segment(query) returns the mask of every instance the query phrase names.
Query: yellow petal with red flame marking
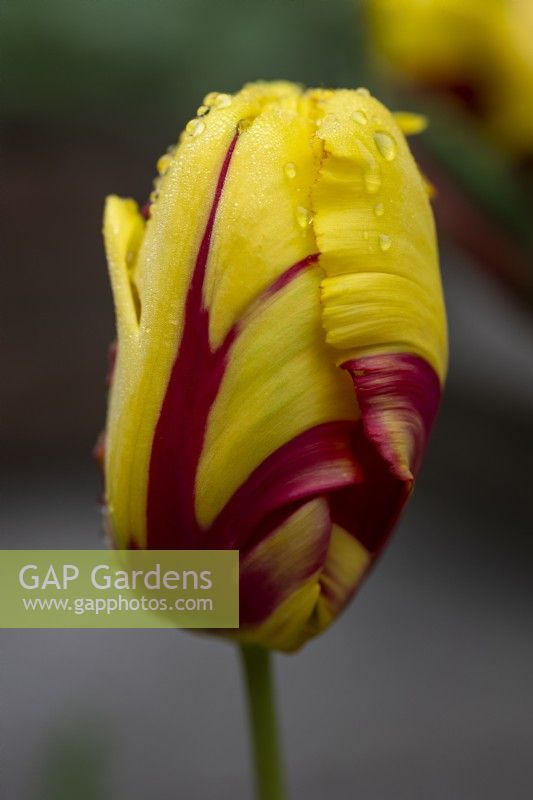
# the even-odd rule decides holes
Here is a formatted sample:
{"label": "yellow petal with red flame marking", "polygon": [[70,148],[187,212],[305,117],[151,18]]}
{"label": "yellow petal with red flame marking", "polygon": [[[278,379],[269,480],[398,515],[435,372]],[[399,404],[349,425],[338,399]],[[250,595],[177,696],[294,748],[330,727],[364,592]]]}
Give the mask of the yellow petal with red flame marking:
{"label": "yellow petal with red flame marking", "polygon": [[188,124],[177,147],[160,161],[156,190],[146,223],[133,201],[108,200],[104,229],[117,315],[118,350],[109,406],[105,460],[107,500],[111,532],[118,546],[158,548],[239,548],[241,555],[241,639],[291,651],[327,626],[347,603],[386,540],[408,496],[436,410],[446,367],[446,329],[432,218],[422,180],[400,130],[387,110],[363,91],[304,90],[281,82],[250,85],[234,96],[210,94],[204,101],[210,112]]}

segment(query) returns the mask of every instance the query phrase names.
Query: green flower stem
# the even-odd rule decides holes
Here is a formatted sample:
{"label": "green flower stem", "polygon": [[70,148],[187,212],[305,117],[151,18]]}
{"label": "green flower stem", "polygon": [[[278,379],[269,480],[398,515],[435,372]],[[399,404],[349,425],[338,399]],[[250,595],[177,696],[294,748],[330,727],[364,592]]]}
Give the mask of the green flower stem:
{"label": "green flower stem", "polygon": [[284,800],[283,776],[274,693],[270,652],[264,649],[256,646],[242,646],[241,651],[244,677],[247,689],[250,726],[252,737],[252,745],[255,768],[258,800]]}

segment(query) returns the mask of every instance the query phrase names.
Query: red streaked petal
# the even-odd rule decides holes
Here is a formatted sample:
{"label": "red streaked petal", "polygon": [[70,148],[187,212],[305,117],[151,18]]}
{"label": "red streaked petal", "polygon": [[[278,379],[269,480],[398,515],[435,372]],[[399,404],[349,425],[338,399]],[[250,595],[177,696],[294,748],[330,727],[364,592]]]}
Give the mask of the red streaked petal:
{"label": "red streaked petal", "polygon": [[318,574],[324,563],[327,554],[331,529],[331,524],[328,504],[324,499],[316,498],[298,507],[268,536],[264,538],[241,559],[240,584],[240,625],[245,626],[259,624],[290,595],[299,589],[314,575]]}
{"label": "red streaked petal", "polygon": [[[237,134],[233,139],[222,164],[207,224],[198,254],[186,303],[183,334],[154,435],[150,464],[147,505],[147,548],[158,549],[194,546],[194,535],[198,529],[194,508],[194,484],[197,465],[203,441],[206,418],[222,378],[227,351],[231,343],[230,339],[214,354],[210,352],[208,336],[208,314],[202,304],[202,290],[212,231],[216,213],[233,153],[238,139]],[[192,407],[195,413],[188,413]]]}
{"label": "red streaked petal", "polygon": [[356,425],[353,447],[364,473],[364,481],[331,496],[332,520],[348,531],[375,557],[382,549],[410,494],[439,404],[441,392],[439,380],[431,367],[421,358],[408,354],[389,354],[363,357],[346,363],[342,366],[351,374],[362,416]]}
{"label": "red streaked petal", "polygon": [[213,524],[208,535],[222,547],[234,547],[244,551],[255,544],[260,537],[270,532],[296,505],[314,497],[325,495],[351,485],[363,477],[351,446],[354,422],[340,421],[316,426],[291,440],[276,451],[258,467],[232,497]]}
{"label": "red streaked petal", "polygon": [[364,357],[346,362],[341,366],[351,374],[361,411],[365,433],[391,468],[394,475],[402,480],[411,480],[418,470],[428,437],[440,402],[441,390],[439,379],[430,365],[419,356],[408,354],[386,354]]}

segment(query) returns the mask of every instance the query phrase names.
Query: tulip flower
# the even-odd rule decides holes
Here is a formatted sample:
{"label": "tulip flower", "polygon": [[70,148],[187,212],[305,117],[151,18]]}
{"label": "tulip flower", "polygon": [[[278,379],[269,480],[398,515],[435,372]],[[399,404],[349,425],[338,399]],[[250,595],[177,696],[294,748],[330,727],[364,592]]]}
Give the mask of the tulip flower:
{"label": "tulip flower", "polygon": [[405,0],[368,0],[370,18],[377,45],[397,69],[427,88],[447,92],[461,99],[470,112],[482,122],[489,137],[505,149],[516,154],[533,155],[533,106],[526,100],[533,93],[533,51],[531,47],[533,32],[533,6],[529,0]]}
{"label": "tulip flower", "polygon": [[188,123],[177,147],[160,159],[155,191],[145,219],[134,200],[109,197],[105,209],[104,234],[117,318],[118,343],[110,396],[105,452],[106,501],[111,536],[118,548],[234,548],[240,550],[240,641],[291,652],[327,627],[346,605],[382,549],[413,486],[438,404],[446,367],[446,328],[433,221],[424,183],[394,117],[365,91],[303,90],[289,83],[258,83],[234,95],[209,94],[195,119]]}
{"label": "tulip flower", "polygon": [[232,548],[240,550],[240,627],[235,637],[244,645],[244,661],[249,681],[261,799],[282,797],[266,649],[292,651],[326,628],[347,604],[383,548],[413,486],[439,402],[447,358],[446,327],[433,220],[424,183],[395,118],[366,91],[304,90],[287,82],[248,85],[236,95],[209,94],[173,149],[159,159],[156,187],[143,213],[133,200],[109,197],[105,210],[104,233],[117,318],[118,342],[111,386],[104,454],[109,531],[117,548]]}

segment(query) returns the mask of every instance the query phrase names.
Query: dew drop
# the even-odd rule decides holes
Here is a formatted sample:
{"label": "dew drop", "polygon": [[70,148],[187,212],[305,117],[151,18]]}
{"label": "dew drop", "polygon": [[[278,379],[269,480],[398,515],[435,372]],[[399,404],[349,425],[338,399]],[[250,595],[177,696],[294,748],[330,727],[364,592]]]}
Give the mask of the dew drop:
{"label": "dew drop", "polygon": [[379,236],[379,245],[380,249],[384,252],[388,251],[390,249],[392,242],[391,237],[386,234],[381,233]]}
{"label": "dew drop", "polygon": [[215,108],[220,109],[226,108],[230,106],[232,102],[232,98],[230,94],[220,93],[215,97],[214,104]]}
{"label": "dew drop", "polygon": [[376,204],[374,208],[374,212],[376,216],[381,217],[384,213],[385,209],[384,204],[380,202]]}
{"label": "dew drop", "polygon": [[213,106],[217,98],[219,93],[217,92],[210,92],[204,97],[203,101],[203,105],[209,107]]}
{"label": "dew drop", "polygon": [[252,120],[249,118],[245,118],[238,121],[237,127],[240,134],[241,133],[249,128],[252,124]]}
{"label": "dew drop", "polygon": [[190,134],[191,136],[196,137],[202,134],[205,129],[205,124],[202,120],[198,119],[191,119],[187,124],[185,128],[186,132]]}
{"label": "dew drop", "polygon": [[292,179],[296,177],[297,171],[296,165],[293,162],[289,162],[285,164],[284,169],[285,174],[287,178]]}
{"label": "dew drop", "polygon": [[172,156],[169,154],[165,154],[158,159],[157,166],[157,170],[160,175],[163,175],[167,170],[172,160]]}
{"label": "dew drop", "polygon": [[389,133],[382,131],[375,131],[373,139],[380,154],[385,160],[390,161],[394,160],[396,153],[396,144],[394,139]]}
{"label": "dew drop", "polygon": [[199,106],[197,110],[197,116],[201,117],[202,116],[203,116],[209,112],[209,108],[207,105],[203,104],[204,105]]}
{"label": "dew drop", "polygon": [[149,199],[151,203],[155,203],[157,201],[158,197],[158,192],[155,190],[154,190],[150,192]]}
{"label": "dew drop", "polygon": [[357,110],[353,112],[351,116],[353,120],[357,123],[361,125],[367,125],[367,117],[365,113],[361,110]]}
{"label": "dew drop", "polygon": [[298,206],[296,210],[296,217],[298,225],[302,228],[305,228],[312,223],[312,215],[310,211],[306,208],[302,206]]}

